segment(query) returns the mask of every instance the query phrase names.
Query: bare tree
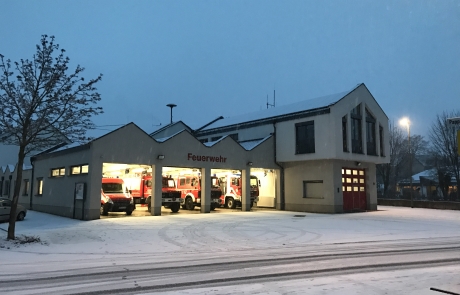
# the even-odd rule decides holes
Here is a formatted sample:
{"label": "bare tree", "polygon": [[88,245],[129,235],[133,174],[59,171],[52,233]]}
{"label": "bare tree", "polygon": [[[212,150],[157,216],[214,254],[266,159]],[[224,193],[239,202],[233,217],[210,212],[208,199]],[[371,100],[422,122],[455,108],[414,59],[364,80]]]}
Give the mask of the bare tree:
{"label": "bare tree", "polygon": [[437,159],[437,170],[443,172],[438,177],[446,178],[446,175],[453,175],[456,181],[457,189],[457,199],[460,199],[460,192],[459,188],[460,182],[460,158],[458,154],[458,145],[456,128],[448,123],[447,119],[453,117],[460,117],[460,111],[453,111],[451,112],[444,112],[440,115],[438,114],[429,131],[429,136],[432,145],[432,149],[435,154]]}
{"label": "bare tree", "polygon": [[65,139],[75,142],[84,142],[90,139],[85,136],[87,130],[94,128],[91,117],[102,113],[102,108],[95,106],[100,99],[100,94],[96,92],[95,84],[101,80],[102,75],[87,82],[80,76],[84,69],[78,65],[74,71],[68,74],[69,58],[64,55],[65,49],[59,50],[59,45],[54,42],[54,36],[43,35],[36,47],[36,52],[31,61],[27,59],[12,63],[9,59],[5,60],[3,55],[0,55],[0,143],[19,146],[16,177],[7,238],[15,240],[15,228],[16,212],[22,177],[24,158],[33,151],[40,151],[58,144]]}
{"label": "bare tree", "polygon": [[390,188],[395,186],[401,169],[401,165],[403,161],[403,154],[402,152],[404,148],[404,136],[401,129],[394,125],[390,123],[389,130],[390,154],[390,163],[382,164],[377,165],[377,173],[381,176],[383,184],[383,196],[388,197]]}

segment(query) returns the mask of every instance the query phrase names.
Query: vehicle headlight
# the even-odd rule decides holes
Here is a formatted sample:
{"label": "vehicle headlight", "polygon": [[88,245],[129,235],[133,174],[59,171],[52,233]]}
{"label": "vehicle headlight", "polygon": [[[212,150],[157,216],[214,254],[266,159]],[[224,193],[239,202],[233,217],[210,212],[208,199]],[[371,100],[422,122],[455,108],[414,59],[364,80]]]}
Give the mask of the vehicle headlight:
{"label": "vehicle headlight", "polygon": [[130,204],[133,204],[134,202],[133,198],[130,199]]}
{"label": "vehicle headlight", "polygon": [[107,203],[113,204],[113,202],[110,197],[107,196],[105,202],[106,200],[106,204]]}

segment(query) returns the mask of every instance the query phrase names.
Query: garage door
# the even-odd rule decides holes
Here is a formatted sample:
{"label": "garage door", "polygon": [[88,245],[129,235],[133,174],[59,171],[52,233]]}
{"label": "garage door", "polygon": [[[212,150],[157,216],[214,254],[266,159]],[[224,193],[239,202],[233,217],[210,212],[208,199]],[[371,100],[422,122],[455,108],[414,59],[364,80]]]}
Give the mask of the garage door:
{"label": "garage door", "polygon": [[365,185],[366,187],[365,178],[365,173],[364,169],[360,169],[342,168],[342,174],[343,196],[343,209],[345,212],[356,211],[364,211],[367,207]]}

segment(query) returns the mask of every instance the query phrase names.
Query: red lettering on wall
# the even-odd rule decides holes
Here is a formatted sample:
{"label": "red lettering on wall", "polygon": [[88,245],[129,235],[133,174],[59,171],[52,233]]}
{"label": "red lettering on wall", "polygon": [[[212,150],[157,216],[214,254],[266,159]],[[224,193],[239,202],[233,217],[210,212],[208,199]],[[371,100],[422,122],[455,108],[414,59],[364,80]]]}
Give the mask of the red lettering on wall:
{"label": "red lettering on wall", "polygon": [[211,156],[199,155],[195,155],[191,153],[188,153],[187,156],[188,160],[195,161],[214,162],[226,162],[227,157],[217,156]]}

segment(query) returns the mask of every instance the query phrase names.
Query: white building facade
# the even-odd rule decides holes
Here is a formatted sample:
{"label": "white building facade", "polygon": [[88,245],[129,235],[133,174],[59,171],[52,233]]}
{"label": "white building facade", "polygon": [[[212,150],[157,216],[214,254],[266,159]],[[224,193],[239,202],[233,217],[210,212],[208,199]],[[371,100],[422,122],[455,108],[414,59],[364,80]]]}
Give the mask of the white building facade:
{"label": "white building facade", "polygon": [[[116,130],[85,145],[44,153],[32,158],[33,169],[25,174],[29,182],[28,192],[24,186],[20,203],[35,210],[78,219],[90,220],[99,218],[101,183],[101,178],[109,173],[110,167],[122,167],[117,171],[127,177],[137,177],[137,169],[147,169],[151,171],[153,182],[151,215],[161,215],[161,176],[176,170],[197,171],[204,178],[221,173],[238,172],[242,181],[242,211],[250,211],[250,175],[257,175],[259,182],[259,200],[256,206],[303,212],[338,213],[377,209],[376,164],[389,163],[388,118],[363,83],[349,91],[232,118],[219,118],[194,131],[181,121],[168,125],[149,135],[132,123]],[[204,181],[200,209],[202,213],[210,213],[210,183]],[[85,188],[85,199],[76,198],[75,188],[77,184],[83,184]],[[9,176],[0,171],[2,177]]]}

